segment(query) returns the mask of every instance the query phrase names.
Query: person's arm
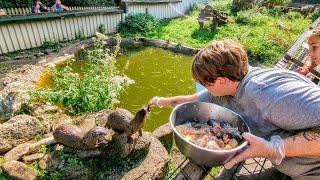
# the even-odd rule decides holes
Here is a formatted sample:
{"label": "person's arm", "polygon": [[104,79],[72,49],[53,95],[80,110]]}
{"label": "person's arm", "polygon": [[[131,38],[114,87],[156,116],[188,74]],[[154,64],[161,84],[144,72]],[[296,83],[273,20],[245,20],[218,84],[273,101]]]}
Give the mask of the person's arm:
{"label": "person's arm", "polygon": [[296,71],[301,74],[304,75],[306,75],[310,73],[310,69],[311,69],[315,68],[318,64],[310,59],[311,58],[307,58],[306,61],[305,61],[303,66],[298,68]]}
{"label": "person's arm", "polygon": [[243,134],[244,139],[245,139],[249,142],[249,146],[242,152],[233,158],[223,166],[228,169],[232,167],[236,164],[247,159],[255,158],[259,157],[269,159],[273,164],[277,165],[281,164],[283,158],[288,157],[320,157],[320,127],[311,130],[300,133],[294,136],[288,137],[282,140],[279,136],[275,136],[271,138],[271,141],[266,141],[266,140],[248,133]]}
{"label": "person's arm", "polygon": [[56,5],[53,5],[51,8],[51,12],[55,12],[55,9]]}
{"label": "person's arm", "polygon": [[177,96],[171,97],[157,97],[157,96],[152,98],[149,102],[150,105],[154,105],[167,107],[171,106],[173,107],[177,105],[185,102],[196,101],[198,100],[199,95],[200,94],[196,93],[192,95]]}
{"label": "person's arm", "polygon": [[65,10],[69,11],[70,9],[66,6],[62,4],[61,3],[61,7]]}
{"label": "person's arm", "polygon": [[304,158],[305,156],[312,157],[320,157],[320,128],[318,127],[298,134],[287,138],[283,139],[285,155],[287,157],[299,157],[303,156]]}
{"label": "person's arm", "polygon": [[256,96],[253,93],[251,97],[255,97],[262,100],[255,99],[256,104],[263,114],[264,118],[266,119],[275,126],[284,130],[294,132],[298,131],[303,132],[283,139],[279,136],[272,136],[269,142],[264,139],[244,132],[243,136],[249,143],[248,148],[224,165],[227,168],[231,168],[233,165],[246,159],[258,157],[269,159],[274,165],[279,165],[284,157],[302,157],[311,156],[320,158],[320,118],[319,114],[320,102],[320,92],[318,87],[311,86],[308,82],[300,81],[292,81],[286,84],[286,89],[282,88],[275,91],[275,88],[265,88],[263,95]]}

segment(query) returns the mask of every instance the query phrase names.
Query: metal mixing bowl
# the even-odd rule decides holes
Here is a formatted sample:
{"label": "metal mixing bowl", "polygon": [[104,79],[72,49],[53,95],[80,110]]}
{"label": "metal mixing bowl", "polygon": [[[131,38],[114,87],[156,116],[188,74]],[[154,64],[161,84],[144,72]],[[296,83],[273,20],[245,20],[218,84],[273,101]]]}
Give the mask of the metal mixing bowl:
{"label": "metal mixing bowl", "polygon": [[247,140],[235,148],[228,150],[214,150],[203,148],[189,142],[178,133],[175,126],[185,123],[189,121],[199,121],[199,123],[206,123],[209,119],[214,119],[220,122],[226,122],[230,123],[233,127],[237,127],[241,133],[246,132],[250,132],[248,125],[244,121],[241,116],[230,110],[221,106],[215,104],[203,102],[189,102],[178,105],[174,108],[170,116],[170,120],[171,126],[174,132],[174,139],[177,146],[182,153],[188,158],[196,164],[208,167],[218,166],[222,165],[228,161],[238,153],[242,151],[248,144]]}

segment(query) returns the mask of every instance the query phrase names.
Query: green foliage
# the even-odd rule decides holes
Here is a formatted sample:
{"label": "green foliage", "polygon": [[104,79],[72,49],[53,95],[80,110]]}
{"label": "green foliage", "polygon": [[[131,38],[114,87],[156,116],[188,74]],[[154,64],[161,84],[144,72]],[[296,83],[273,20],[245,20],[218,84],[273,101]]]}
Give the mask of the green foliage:
{"label": "green foliage", "polygon": [[320,10],[318,9],[319,10],[315,10],[313,13],[309,14],[309,16],[312,20],[313,21],[314,21],[320,17]]}
{"label": "green foliage", "polygon": [[[102,42],[95,40],[94,49],[85,51],[85,60],[80,67],[75,61],[71,59],[67,61],[65,65],[57,68],[52,68],[48,70],[52,80],[53,86],[49,88],[43,88],[30,92],[32,99],[36,101],[48,101],[63,107],[66,113],[73,115],[91,112],[95,112],[107,108],[111,108],[118,94],[121,92],[122,88],[121,84],[113,83],[112,77],[118,73],[115,67],[115,57],[119,49],[118,47],[113,54],[108,54],[109,50],[104,48]],[[120,41],[119,37],[117,41]]]}
{"label": "green foliage", "polygon": [[[210,23],[206,22],[203,29],[200,29],[197,20],[200,11],[203,7],[202,5],[196,6],[190,14],[191,15],[168,20],[161,20],[157,25],[156,30],[146,33],[145,37],[165,40],[169,41],[178,42],[184,45],[200,48],[207,46],[212,40],[221,40],[230,38],[239,40],[244,46],[248,53],[250,62],[264,64],[262,65],[270,66],[275,64],[283,54],[285,50],[291,46],[298,37],[308,26],[317,15],[316,13],[306,18],[299,13],[295,12],[291,12],[284,16],[279,8],[256,8],[240,11],[237,13],[231,13],[231,0],[221,0],[219,1],[209,1],[209,4],[218,9],[228,14],[230,22],[223,26],[218,27],[215,31],[210,31]],[[135,36],[127,32],[121,34],[124,36]]]}
{"label": "green foliage", "polygon": [[235,17],[235,21],[239,24],[249,24],[254,26],[257,25],[262,25],[267,23],[269,18],[268,16],[263,14],[257,9],[251,9],[247,10],[238,12],[237,16]]}
{"label": "green foliage", "polygon": [[288,20],[292,20],[303,19],[304,18],[302,14],[298,12],[291,11],[289,12],[285,15]]}
{"label": "green foliage", "polygon": [[59,43],[55,41],[45,41],[43,42],[41,47],[44,49],[53,49],[58,50],[60,47]]}
{"label": "green foliage", "polygon": [[106,33],[106,29],[105,24],[100,24],[98,27],[98,32],[104,34]]}
{"label": "green foliage", "polygon": [[3,180],[9,180],[10,179],[8,175],[4,172],[2,171],[4,170],[0,169],[0,179]]}
{"label": "green foliage", "polygon": [[84,30],[82,30],[84,29],[80,30],[77,32],[75,32],[75,39],[80,40],[81,40],[85,39]]}
{"label": "green foliage", "polygon": [[140,14],[131,15],[127,16],[124,21],[121,21],[118,26],[118,30],[120,33],[134,35],[147,35],[149,31],[150,32],[154,31],[156,29],[157,23],[156,19],[152,16],[148,14],[138,13]]}
{"label": "green foliage", "polygon": [[269,6],[269,7],[282,6],[286,6],[292,1],[290,0],[265,0],[264,3],[265,4]]}

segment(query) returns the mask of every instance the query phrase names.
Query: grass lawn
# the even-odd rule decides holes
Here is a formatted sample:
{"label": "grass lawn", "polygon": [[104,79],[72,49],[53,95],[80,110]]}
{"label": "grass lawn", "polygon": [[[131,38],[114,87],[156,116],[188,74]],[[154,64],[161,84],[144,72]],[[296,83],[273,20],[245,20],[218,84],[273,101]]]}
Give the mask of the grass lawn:
{"label": "grass lawn", "polygon": [[[231,5],[232,1],[228,0],[221,0],[217,1],[211,1],[208,3],[215,8],[228,14],[229,18],[229,23],[223,26],[218,27],[218,29],[212,32],[209,26],[209,22],[206,23],[204,29],[200,29],[197,20],[200,11],[205,5],[197,5],[191,10],[188,15],[179,18],[162,20],[157,23],[155,30],[142,34],[145,37],[157,39],[167,40],[183,44],[189,46],[199,48],[207,46],[212,40],[218,40],[230,38],[239,40],[245,47],[249,55],[250,62],[258,63],[267,66],[271,66],[275,64],[286,50],[312,22],[319,14],[313,14],[306,17],[296,12],[291,12],[287,14],[282,14],[279,9],[275,8],[274,9],[258,8],[242,11],[235,13],[231,11]],[[123,37],[141,36],[141,34],[135,34],[122,32]]]}

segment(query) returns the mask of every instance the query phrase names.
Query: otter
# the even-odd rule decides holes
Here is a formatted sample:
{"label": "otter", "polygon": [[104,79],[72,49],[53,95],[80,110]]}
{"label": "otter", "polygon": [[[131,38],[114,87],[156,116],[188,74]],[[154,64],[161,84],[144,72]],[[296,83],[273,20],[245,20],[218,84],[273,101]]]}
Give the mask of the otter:
{"label": "otter", "polygon": [[133,117],[132,113],[125,109],[119,108],[116,109],[116,110],[109,114],[107,124],[106,122],[106,127],[110,128],[116,132],[120,133],[124,133],[127,135],[128,139],[128,143],[132,143],[132,139],[131,136],[137,132],[139,131],[139,136],[142,136],[142,129],[146,120],[147,114],[148,114],[150,110],[150,106],[149,106],[141,108]]}
{"label": "otter", "polygon": [[59,126],[53,131],[53,136],[55,140],[59,143],[64,145],[75,149],[86,150],[93,149],[98,147],[102,145],[106,145],[108,143],[106,138],[105,137],[108,133],[107,129],[103,127],[95,127],[90,130],[86,132],[78,127],[78,126],[71,124],[63,124]]}

